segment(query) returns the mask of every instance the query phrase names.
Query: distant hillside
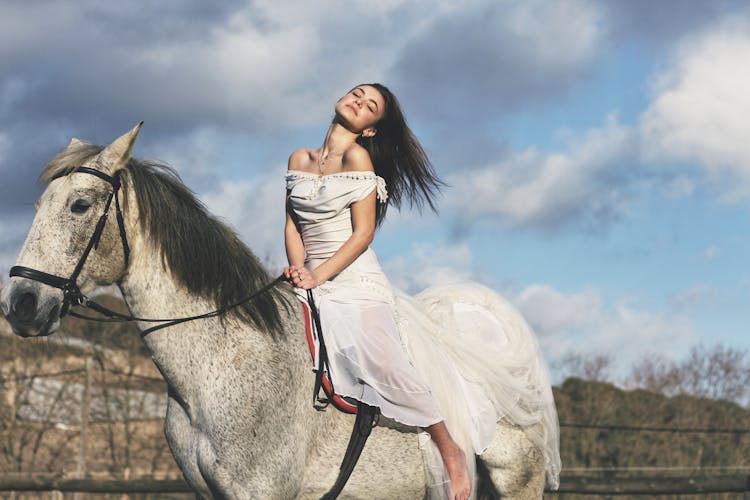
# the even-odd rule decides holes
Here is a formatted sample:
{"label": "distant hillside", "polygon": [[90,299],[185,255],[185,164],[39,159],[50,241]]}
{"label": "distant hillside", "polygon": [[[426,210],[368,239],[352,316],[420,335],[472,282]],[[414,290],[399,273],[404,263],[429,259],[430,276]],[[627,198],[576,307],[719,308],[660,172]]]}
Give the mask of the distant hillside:
{"label": "distant hillside", "polygon": [[[179,472],[169,453],[161,428],[166,389],[134,326],[129,324],[95,323],[68,317],[63,320],[61,332],[46,339],[24,340],[12,335],[6,322],[0,317],[0,338],[4,346],[0,352],[2,384],[0,388],[0,472],[53,472],[71,475],[81,466],[90,474],[108,474],[119,476],[179,477]],[[668,397],[642,390],[625,391],[609,384],[570,378],[559,387],[553,388],[560,422],[564,424],[671,428],[712,429],[716,432],[663,432],[567,427],[561,427],[561,451],[564,475],[600,474],[626,476],[629,472],[615,469],[637,468],[640,475],[651,470],[668,470],[670,474],[688,474],[697,468],[750,466],[750,435],[746,433],[723,433],[718,431],[730,429],[750,429],[750,412],[733,403],[689,396]],[[97,300],[110,307],[124,307],[120,299],[101,295]],[[78,450],[83,436],[86,440],[87,453],[82,462]],[[81,432],[84,415],[88,415],[86,434]],[[82,405],[88,405],[88,414],[81,412]]]}
{"label": "distant hillside", "polygon": [[573,428],[564,426],[561,430],[561,450],[564,469],[587,468],[681,467],[692,468],[750,466],[750,433],[721,433],[720,430],[739,429],[750,430],[750,412],[734,403],[687,396],[667,397],[642,390],[624,391],[610,384],[586,381],[572,377],[554,390],[560,422],[571,424],[591,424],[640,427],[677,428],[709,428],[718,432],[664,432]]}

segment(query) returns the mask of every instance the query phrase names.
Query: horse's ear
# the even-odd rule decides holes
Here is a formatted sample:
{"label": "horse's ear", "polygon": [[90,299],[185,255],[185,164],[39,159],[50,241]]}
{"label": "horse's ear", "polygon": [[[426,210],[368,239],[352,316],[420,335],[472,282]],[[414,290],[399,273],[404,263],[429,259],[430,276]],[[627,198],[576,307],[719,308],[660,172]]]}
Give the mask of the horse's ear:
{"label": "horse's ear", "polygon": [[83,144],[83,142],[77,138],[73,137],[68,144],[66,148],[67,150],[75,148]]}
{"label": "horse's ear", "polygon": [[143,122],[141,121],[131,130],[117,139],[109,145],[101,152],[97,158],[97,164],[103,169],[109,172],[110,174],[125,166],[130,159],[135,142]]}

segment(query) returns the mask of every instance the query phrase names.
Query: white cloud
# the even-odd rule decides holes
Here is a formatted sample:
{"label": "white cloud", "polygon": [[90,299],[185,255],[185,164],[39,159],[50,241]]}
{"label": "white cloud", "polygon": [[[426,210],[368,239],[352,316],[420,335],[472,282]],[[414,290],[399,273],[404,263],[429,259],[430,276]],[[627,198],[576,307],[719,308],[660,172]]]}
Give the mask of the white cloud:
{"label": "white cloud", "polygon": [[446,179],[452,188],[447,194],[448,204],[458,208],[469,217],[484,217],[506,225],[554,227],[580,219],[607,219],[621,213],[627,201],[630,182],[638,172],[638,166],[633,160],[633,130],[620,124],[611,115],[602,128],[589,130],[580,140],[572,144],[568,153],[543,153],[533,149],[513,153],[499,163],[453,174]]}
{"label": "white cloud", "polygon": [[382,263],[385,273],[396,287],[409,293],[416,293],[430,286],[453,283],[470,280],[477,280],[476,274],[472,269],[474,261],[470,247],[466,244],[452,244],[442,245],[413,243],[409,252],[386,261]]}
{"label": "white cloud", "polygon": [[285,263],[284,242],[284,192],[282,183],[276,175],[251,181],[225,182],[213,190],[200,196],[211,212],[225,220],[236,230],[243,240],[261,261],[269,265],[271,271],[280,271]]}
{"label": "white cloud", "polygon": [[592,311],[599,311],[602,306],[600,297],[594,290],[588,290],[568,295],[562,293],[547,285],[534,284],[527,287],[515,298],[514,302],[524,313],[540,332],[553,333],[578,328],[590,322]]}
{"label": "white cloud", "polygon": [[747,63],[750,58],[750,20],[746,18],[733,18],[719,24],[715,29],[696,37],[689,38],[678,47],[666,68],[656,79],[653,100],[643,116],[640,126],[646,157],[652,161],[662,158],[680,161],[697,162],[708,180],[718,189],[722,198],[729,201],[747,200],[750,196],[750,122],[747,116],[750,105],[750,68]]}
{"label": "white cloud", "polygon": [[699,35],[685,40],[655,79],[655,89],[650,103],[637,122],[631,125],[619,123],[615,116],[609,116],[604,125],[575,136],[567,150],[544,152],[534,148],[512,152],[498,161],[451,174],[447,180],[454,189],[447,192],[447,203],[465,215],[467,221],[478,218],[507,226],[557,228],[573,222],[609,222],[625,213],[630,203],[649,189],[657,188],[667,199],[690,197],[702,181],[708,180],[723,201],[741,201],[750,198],[750,124],[744,111],[750,109],[750,68],[746,63],[750,58],[750,17],[734,17]]}
{"label": "white cloud", "polygon": [[560,359],[570,352],[612,355],[618,369],[626,369],[643,354],[650,352],[663,352],[670,353],[686,349],[695,342],[696,335],[689,320],[681,313],[657,312],[637,309],[625,298],[607,305],[597,290],[586,290],[569,294],[561,292],[547,285],[531,285],[515,296],[513,301],[538,334],[542,348],[548,360],[553,361]]}
{"label": "white cloud", "polygon": [[[53,2],[8,6],[0,23],[0,65],[3,69],[0,109],[23,118],[44,119],[52,115],[75,123],[131,117],[182,129],[209,124],[244,130],[282,130],[317,122],[332,114],[334,100],[360,79],[381,78],[410,31],[391,28],[392,17],[397,10],[407,22],[419,15],[419,10],[402,2],[377,3],[353,2],[344,9],[336,2],[262,2],[224,4],[193,1],[180,3],[179,7],[161,3],[152,9],[127,9],[117,3],[83,2],[63,5]],[[438,11],[423,3],[419,8],[429,16]]]}
{"label": "white cloud", "polygon": [[202,186],[202,190],[209,190],[222,176],[221,168],[224,162],[224,149],[226,142],[221,131],[211,127],[200,127],[186,134],[168,137],[148,147],[138,151],[138,156],[157,159],[166,163],[176,169],[178,173],[188,187]]}

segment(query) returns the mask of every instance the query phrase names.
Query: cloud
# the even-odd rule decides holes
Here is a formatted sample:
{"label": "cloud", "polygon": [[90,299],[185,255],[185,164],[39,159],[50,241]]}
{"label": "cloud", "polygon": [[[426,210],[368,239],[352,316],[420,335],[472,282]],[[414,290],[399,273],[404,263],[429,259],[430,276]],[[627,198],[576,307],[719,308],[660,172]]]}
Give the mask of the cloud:
{"label": "cloud", "polygon": [[0,212],[4,217],[24,213],[29,217],[36,200],[42,192],[42,187],[36,183],[43,166],[56,152],[67,144],[55,126],[51,125],[41,124],[37,127],[29,122],[11,122],[5,127],[0,127],[0,187]]}
{"label": "cloud", "polygon": [[610,27],[610,35],[616,39],[629,39],[645,42],[650,47],[668,44],[690,32],[695,32],[712,23],[737,6],[735,2],[723,0],[708,1],[700,0],[680,0],[679,8],[675,8],[675,4],[668,2],[655,2],[648,0],[610,0],[612,1],[598,3],[606,14],[607,23]]}
{"label": "cloud", "polygon": [[[202,191],[206,191],[217,188],[223,176],[219,166],[223,163],[224,157],[223,147],[225,143],[223,135],[221,131],[211,127],[200,127],[188,133],[162,139],[157,142],[149,141],[143,148],[137,147],[138,157],[157,159],[175,168],[188,187],[200,186]],[[142,131],[142,138],[148,139],[148,131]]]}
{"label": "cloud", "polygon": [[597,290],[590,289],[567,294],[559,291],[548,285],[535,284],[527,287],[511,299],[537,333],[543,350],[550,361],[559,360],[570,352],[581,352],[591,354],[611,354],[616,361],[618,368],[626,368],[643,354],[650,352],[677,352],[693,344],[697,337],[689,320],[680,312],[658,312],[636,309],[629,300],[621,298],[608,305]]}
{"label": "cloud", "polygon": [[31,217],[26,214],[4,214],[0,221],[0,283],[7,281],[8,271],[15,261],[24,242],[31,226],[33,217]]}
{"label": "cloud", "polygon": [[483,218],[503,225],[548,228],[558,228],[580,220],[607,221],[621,214],[631,195],[630,191],[642,172],[633,154],[634,140],[632,128],[620,125],[614,117],[609,117],[604,127],[590,130],[579,140],[573,142],[567,153],[544,153],[532,148],[512,153],[499,162],[466,171],[456,172],[446,178],[452,188],[446,194],[448,204],[466,216],[468,220]]}
{"label": "cloud", "polygon": [[10,142],[7,133],[0,132],[0,162],[2,162],[8,153]]}
{"label": "cloud", "polygon": [[653,189],[670,199],[688,197],[707,181],[720,200],[734,202],[746,201],[750,196],[750,125],[743,112],[750,107],[750,70],[745,63],[750,57],[750,18],[733,16],[722,21],[699,35],[684,39],[660,72],[655,75],[653,96],[645,111],[634,124],[620,124],[614,114],[607,117],[606,123],[575,136],[566,150],[546,152],[534,148],[505,152],[498,159],[452,173],[446,179],[453,188],[446,193],[449,206],[461,209],[461,226],[479,220],[505,226],[556,230],[576,223],[585,227],[606,225],[626,214],[631,204]]}
{"label": "cloud", "polygon": [[409,251],[401,255],[383,262],[384,271],[394,286],[411,294],[416,293],[432,285],[439,285],[471,280],[479,280],[478,272],[473,267],[475,262],[470,247],[465,244],[439,244],[413,243]]}
{"label": "cloud", "polygon": [[[306,132],[331,117],[333,101],[354,81],[384,79],[398,94],[410,115],[420,117],[422,142],[435,144],[434,159],[463,168],[447,179],[455,188],[446,192],[446,206],[462,208],[457,226],[477,219],[514,227],[559,228],[574,224],[605,224],[621,216],[650,175],[636,157],[642,141],[663,157],[697,158],[716,181],[739,197],[748,192],[747,151],[730,138],[745,132],[743,121],[732,122],[724,139],[731,145],[709,141],[709,135],[675,133],[692,126],[702,134],[699,114],[669,105],[669,95],[681,95],[701,83],[692,74],[691,44],[676,56],[644,122],[628,127],[609,117],[602,126],[580,134],[565,151],[547,152],[533,147],[515,152],[496,132],[495,121],[517,108],[560,97],[589,75],[604,53],[603,45],[609,33],[622,28],[633,36],[648,10],[644,3],[614,2],[611,7],[583,0],[549,3],[480,0],[436,4],[426,1],[351,2],[344,10],[333,2],[292,4],[271,1],[206,3],[194,0],[175,5],[156,3],[145,10],[90,0],[68,4],[47,0],[7,5],[0,22],[0,118],[6,127],[0,130],[0,211],[28,215],[40,189],[34,183],[42,164],[73,135],[105,144],[143,118],[149,126],[138,147],[177,166],[188,183],[216,193],[229,175],[225,166],[227,143],[242,135],[262,149],[283,148],[282,159],[288,154],[288,135]],[[716,18],[698,3],[690,3],[676,14],[674,36]],[[692,175],[669,175],[661,182],[667,196],[688,196],[696,187]],[[742,46],[742,30],[723,27],[729,48]],[[744,75],[743,64],[721,63],[716,72]],[[736,60],[746,52],[732,49],[724,58]],[[693,44],[699,50],[712,38],[708,35]],[[719,112],[710,125],[728,122]],[[733,100],[739,86],[728,82]],[[706,88],[722,83],[706,78]]]}
{"label": "cloud", "polygon": [[279,260],[284,257],[284,192],[282,179],[274,175],[250,181],[224,182],[214,189],[199,196],[211,212],[224,220],[235,229],[243,240],[261,261],[267,264],[271,271],[280,271],[286,261]]}
{"label": "cloud", "polygon": [[419,115],[432,119],[453,121],[460,117],[475,120],[487,120],[516,109],[531,100],[544,99],[560,95],[583,76],[597,51],[600,36],[598,12],[590,2],[571,0],[551,3],[541,2],[479,1],[455,4],[437,9],[437,13],[423,21],[404,45],[391,72],[394,80],[399,81],[399,91]]}
{"label": "cloud", "polygon": [[675,51],[665,70],[655,79],[653,100],[641,118],[640,129],[646,157],[649,161],[696,162],[705,178],[723,201],[738,202],[750,199],[750,123],[747,119],[746,110],[750,109],[750,94],[746,91],[750,84],[750,69],[747,65],[750,55],[750,17],[733,17],[723,22],[716,28],[702,35],[685,40]]}
{"label": "cloud", "polygon": [[718,289],[715,286],[707,284],[698,284],[693,286],[672,295],[669,299],[670,307],[673,311],[682,312],[688,312],[695,311],[696,308],[703,307],[710,305],[715,302],[717,298],[720,294]]}
{"label": "cloud", "polygon": [[157,3],[142,9],[126,8],[119,4],[87,1],[70,4],[43,2],[5,7],[0,25],[1,109],[9,117],[31,120],[60,120],[70,124],[86,124],[107,138],[141,118],[168,135],[207,125],[250,131],[278,131],[315,122],[332,114],[333,101],[359,78],[380,78],[391,62],[389,56],[404,36],[400,30],[383,29],[391,13],[406,8],[397,2],[383,4],[353,3],[342,10],[338,4],[287,3],[266,1],[209,3],[193,1],[177,5]]}
{"label": "cloud", "polygon": [[537,330],[546,334],[568,330],[572,328],[579,328],[591,321],[592,312],[601,310],[602,302],[600,297],[594,290],[587,290],[573,294],[567,295],[557,291],[548,285],[541,285],[535,284],[527,287],[515,298],[514,302],[524,313]]}

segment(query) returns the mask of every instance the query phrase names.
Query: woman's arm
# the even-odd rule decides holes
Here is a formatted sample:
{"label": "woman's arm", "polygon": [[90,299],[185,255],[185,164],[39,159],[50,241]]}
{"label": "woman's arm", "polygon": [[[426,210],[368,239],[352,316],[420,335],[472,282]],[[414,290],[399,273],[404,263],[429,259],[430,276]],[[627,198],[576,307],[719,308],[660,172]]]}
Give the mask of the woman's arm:
{"label": "woman's arm", "polygon": [[304,245],[298,228],[288,208],[286,212],[285,237],[285,247],[289,266],[300,267],[304,266],[305,254]]}
{"label": "woman's arm", "polygon": [[[326,281],[343,270],[365,251],[373,240],[376,226],[376,188],[371,193],[363,199],[351,205],[352,234],[342,246],[328,259],[315,269],[311,271],[304,269],[293,269],[293,273],[299,273],[299,280],[294,281],[295,286],[305,289],[313,288]],[[345,153],[342,159],[342,166],[344,171],[374,171],[369,155],[365,149],[357,145]]]}
{"label": "woman's arm", "polygon": [[[290,190],[286,190],[285,203],[286,218],[285,227],[285,247],[289,266],[284,268],[284,274],[289,281],[293,282],[293,275],[296,274],[298,278],[300,274],[294,272],[301,268],[304,268],[305,252],[303,241],[299,229],[293,217],[289,203]],[[306,159],[307,155],[305,149],[299,149],[292,153],[288,160],[288,170],[294,170],[299,169]]]}
{"label": "woman's arm", "polygon": [[326,281],[346,268],[367,249],[374,239],[375,223],[376,194],[374,189],[366,198],[351,205],[351,214],[353,233],[349,238],[331,257],[316,268],[312,272],[316,285]]}

